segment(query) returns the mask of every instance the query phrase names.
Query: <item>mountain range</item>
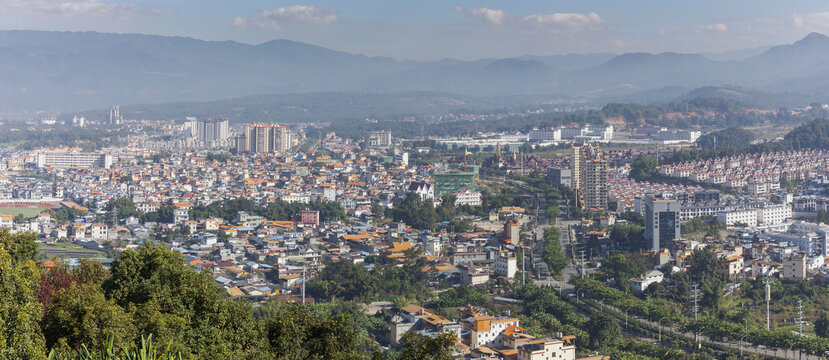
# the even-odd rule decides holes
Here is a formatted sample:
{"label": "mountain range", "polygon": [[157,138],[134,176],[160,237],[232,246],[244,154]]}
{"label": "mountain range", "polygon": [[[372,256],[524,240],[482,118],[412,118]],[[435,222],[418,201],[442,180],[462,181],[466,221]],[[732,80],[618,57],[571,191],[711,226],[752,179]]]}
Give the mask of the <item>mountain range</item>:
{"label": "mountain range", "polygon": [[286,40],[276,40],[256,45],[227,41],[220,42],[152,35],[8,30],[0,32],[0,113],[27,111],[76,111],[105,107],[111,104],[165,103],[181,101],[209,101],[265,94],[297,94],[317,92],[350,92],[379,94],[425,92],[484,98],[526,95],[564,98],[657,100],[666,88],[678,94],[702,87],[729,85],[752,91],[803,95],[813,101],[826,99],[829,92],[829,37],[814,32],[792,44],[718,54],[642,53],[532,56],[504,59],[417,61],[403,61],[382,57],[369,57]]}

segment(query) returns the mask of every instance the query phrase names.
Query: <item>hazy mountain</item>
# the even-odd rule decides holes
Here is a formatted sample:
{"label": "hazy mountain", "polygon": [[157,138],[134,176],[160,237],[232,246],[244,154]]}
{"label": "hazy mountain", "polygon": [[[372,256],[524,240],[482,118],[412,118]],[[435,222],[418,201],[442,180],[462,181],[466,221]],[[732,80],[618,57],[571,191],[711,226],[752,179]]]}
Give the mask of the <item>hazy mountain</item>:
{"label": "hazy mountain", "polygon": [[760,47],[734,50],[722,52],[710,52],[702,53],[700,54],[711,60],[716,61],[741,61],[751,57],[759,55],[769,50],[772,46],[762,46]]}
{"label": "hazy mountain", "polygon": [[[497,97],[481,98],[434,92],[411,92],[387,94],[356,92],[318,92],[313,93],[274,95],[258,95],[222,100],[198,102],[177,102],[158,104],[141,104],[121,106],[121,111],[128,116],[143,119],[183,119],[188,116],[205,117],[220,115],[228,117],[231,122],[303,122],[351,119],[399,119],[451,112],[478,111],[521,111],[528,104],[540,104],[543,99],[531,96]],[[86,111],[78,114],[94,120],[106,119],[109,113],[107,107],[95,110]],[[61,120],[69,120],[74,113],[61,116]]]}
{"label": "hazy mountain", "polygon": [[567,78],[564,85],[582,92],[603,93],[608,94],[625,93],[669,86],[695,87],[709,84],[724,75],[727,64],[712,61],[699,54],[688,54],[666,53],[657,54],[639,53],[630,53],[617,56],[596,67],[571,73]]}
{"label": "hazy mountain", "polygon": [[82,32],[0,31],[0,113],[28,110],[55,110],[72,111],[105,107],[112,103],[125,104],[220,100],[253,95],[325,92],[403,93],[414,92],[453,93],[468,97],[490,98],[518,95],[583,97],[591,100],[637,98],[645,102],[662,100],[666,95],[701,87],[729,85],[750,91],[808,95],[812,98],[825,99],[829,90],[829,37],[814,33],[793,44],[744,50],[739,57],[735,53],[720,56],[672,53],[650,54],[644,53],[541,56],[465,61],[450,59],[428,62],[402,61],[381,57],[369,57],[286,40],[276,40],[257,45],[244,44],[230,41],[216,42],[180,37]]}

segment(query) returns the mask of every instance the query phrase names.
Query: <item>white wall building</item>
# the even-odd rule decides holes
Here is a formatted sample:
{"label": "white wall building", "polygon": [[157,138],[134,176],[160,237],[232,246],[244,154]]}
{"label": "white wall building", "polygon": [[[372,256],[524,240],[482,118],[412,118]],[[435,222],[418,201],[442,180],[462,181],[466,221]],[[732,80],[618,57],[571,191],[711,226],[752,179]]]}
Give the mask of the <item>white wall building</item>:
{"label": "white wall building", "polygon": [[462,188],[457,192],[452,193],[456,198],[454,206],[482,206],[482,201],[481,192],[464,188]]}
{"label": "white wall building", "polygon": [[509,326],[519,326],[519,319],[510,317],[495,317],[488,315],[481,315],[471,318],[473,322],[470,329],[470,346],[475,349],[481,346],[494,347],[503,346],[504,340],[503,334]]}
{"label": "white wall building", "polygon": [[757,208],[758,216],[757,223],[763,225],[770,225],[783,223],[788,219],[792,217],[792,208],[791,204],[766,204],[758,209]]}
{"label": "white wall building", "polygon": [[664,274],[657,270],[651,270],[644,275],[640,277],[634,278],[630,280],[631,289],[637,292],[641,292],[645,290],[650,285],[654,283],[661,283],[664,278]]}
{"label": "white wall building", "polygon": [[528,344],[518,347],[517,360],[574,360],[576,356],[576,347],[571,338],[559,339],[548,337],[539,339],[532,341]]}
{"label": "white wall building", "polygon": [[751,227],[757,226],[757,222],[758,218],[756,209],[745,209],[741,210],[723,211],[717,214],[718,221],[722,222],[728,226],[732,226],[737,223],[743,223]]}
{"label": "white wall building", "polygon": [[513,253],[506,251],[501,251],[495,259],[493,268],[495,276],[503,276],[509,278],[514,278],[517,272],[517,257]]}

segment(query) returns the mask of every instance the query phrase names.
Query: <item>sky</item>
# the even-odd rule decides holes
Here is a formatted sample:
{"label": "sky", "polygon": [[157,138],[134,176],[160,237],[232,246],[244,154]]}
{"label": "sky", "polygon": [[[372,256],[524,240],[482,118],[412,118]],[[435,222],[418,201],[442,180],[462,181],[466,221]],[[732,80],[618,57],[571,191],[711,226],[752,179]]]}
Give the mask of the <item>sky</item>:
{"label": "sky", "polygon": [[401,60],[416,60],[500,58],[533,55],[611,52],[721,52],[794,42],[812,32],[829,33],[829,0],[703,0],[687,1],[665,0],[580,0],[564,1],[542,0],[511,1],[427,0],[404,1],[392,0],[321,0],[317,1],[207,0],[0,0],[0,28],[7,29],[133,33],[184,36],[207,40],[228,40],[256,44],[276,39],[287,39],[370,56],[386,56]]}

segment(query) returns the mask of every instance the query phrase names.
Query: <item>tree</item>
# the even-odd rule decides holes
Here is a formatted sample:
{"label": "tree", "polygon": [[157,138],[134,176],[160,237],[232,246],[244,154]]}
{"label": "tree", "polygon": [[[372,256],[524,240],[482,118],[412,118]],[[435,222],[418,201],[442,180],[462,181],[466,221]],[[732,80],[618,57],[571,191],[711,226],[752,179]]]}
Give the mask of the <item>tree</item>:
{"label": "tree", "polygon": [[657,174],[657,159],[652,156],[640,156],[633,161],[631,165],[630,177],[638,181],[645,181],[650,179]]}
{"label": "tree", "polygon": [[413,193],[409,193],[404,200],[397,203],[389,212],[394,221],[402,221],[418,229],[433,229],[438,218],[438,215],[434,206],[429,200],[422,200],[419,195]]}
{"label": "tree", "polygon": [[91,284],[87,285],[74,284],[67,288],[58,291],[52,300],[48,316],[44,318],[42,325],[47,347],[66,350],[71,349],[77,349],[83,344],[93,348],[105,346],[108,340],[113,340],[116,345],[130,343],[134,336],[134,327],[130,318],[121,307],[106,299],[100,287]]}
{"label": "tree", "polygon": [[736,127],[731,127],[723,130],[716,131],[701,137],[696,141],[697,146],[706,149],[735,149],[744,148],[750,145],[755,138],[754,134],[742,128]]}
{"label": "tree", "polygon": [[[0,343],[0,359],[45,359],[45,343],[38,325],[41,313],[36,297],[38,286],[39,275],[37,267],[25,250],[21,250],[25,245],[15,244],[14,238],[20,239],[20,236],[12,236],[4,229],[0,234],[0,300]],[[7,251],[7,246],[12,246],[16,251]]]}
{"label": "tree", "polygon": [[564,254],[561,245],[561,234],[559,229],[553,225],[545,229],[544,234],[544,245],[542,253],[544,259],[551,271],[558,273],[567,266],[569,262],[567,258]]}
{"label": "tree", "polygon": [[126,218],[133,217],[140,218],[143,214],[136,206],[132,200],[126,197],[120,197],[107,203],[105,210],[107,212],[105,217],[106,221],[109,225],[114,225],[120,219],[113,219],[113,209],[117,209],[117,214],[119,218]]}
{"label": "tree", "polygon": [[626,289],[628,285],[628,280],[633,277],[640,275],[643,271],[642,267],[634,261],[630,260],[624,255],[619,253],[610,256],[604,261],[602,263],[601,269],[608,277],[612,277],[615,281],[617,286]]}
{"label": "tree", "polygon": [[401,339],[400,342],[402,346],[402,353],[399,360],[419,360],[424,359],[447,360],[453,359],[452,355],[456,338],[453,333],[443,332],[434,336],[422,336],[416,332],[407,332]]}
{"label": "tree", "polygon": [[99,286],[110,276],[109,271],[98,261],[87,259],[80,259],[80,266],[73,270],[72,274],[77,277],[82,284],[93,284]]}
{"label": "tree", "polygon": [[35,242],[37,235],[33,232],[20,232],[13,234],[6,228],[0,228],[0,243],[12,258],[12,261],[16,264],[23,264],[27,260],[37,260],[38,246]]}
{"label": "tree", "polygon": [[304,359],[359,359],[363,358],[355,350],[358,342],[357,333],[353,330],[347,314],[333,318],[312,316],[304,307],[297,305],[292,305],[279,314],[266,320],[264,326],[264,330],[270,351],[281,359],[299,360]]}
{"label": "tree", "polygon": [[457,210],[455,207],[456,196],[450,193],[445,193],[441,198],[442,202],[437,208],[436,210],[438,221],[450,221],[454,219],[457,215]]}
{"label": "tree", "polygon": [[128,310],[139,334],[153,334],[163,343],[172,342],[174,349],[198,358],[228,358],[232,354],[244,354],[257,349],[256,323],[252,320],[252,311],[249,305],[225,299],[223,289],[215,285],[215,281],[209,273],[192,271],[181,255],[165,248],[147,243],[138,248],[123,251],[119,259],[112,263],[110,278],[103,282],[104,294],[118,305]]}
{"label": "tree", "polygon": [[814,323],[814,331],[816,335],[824,338],[829,337],[829,318],[827,316],[825,311],[821,311],[818,317]]}
{"label": "tree", "polygon": [[687,272],[691,280],[697,282],[703,282],[710,279],[717,279],[724,280],[727,276],[727,267],[723,258],[719,257],[715,251],[709,247],[696,250],[691,254],[688,260],[689,267]]}
{"label": "tree", "polygon": [[622,337],[621,327],[614,317],[607,313],[603,312],[598,312],[592,314],[586,325],[586,329],[589,335],[591,345],[597,348],[601,346],[611,346],[619,341]]}

